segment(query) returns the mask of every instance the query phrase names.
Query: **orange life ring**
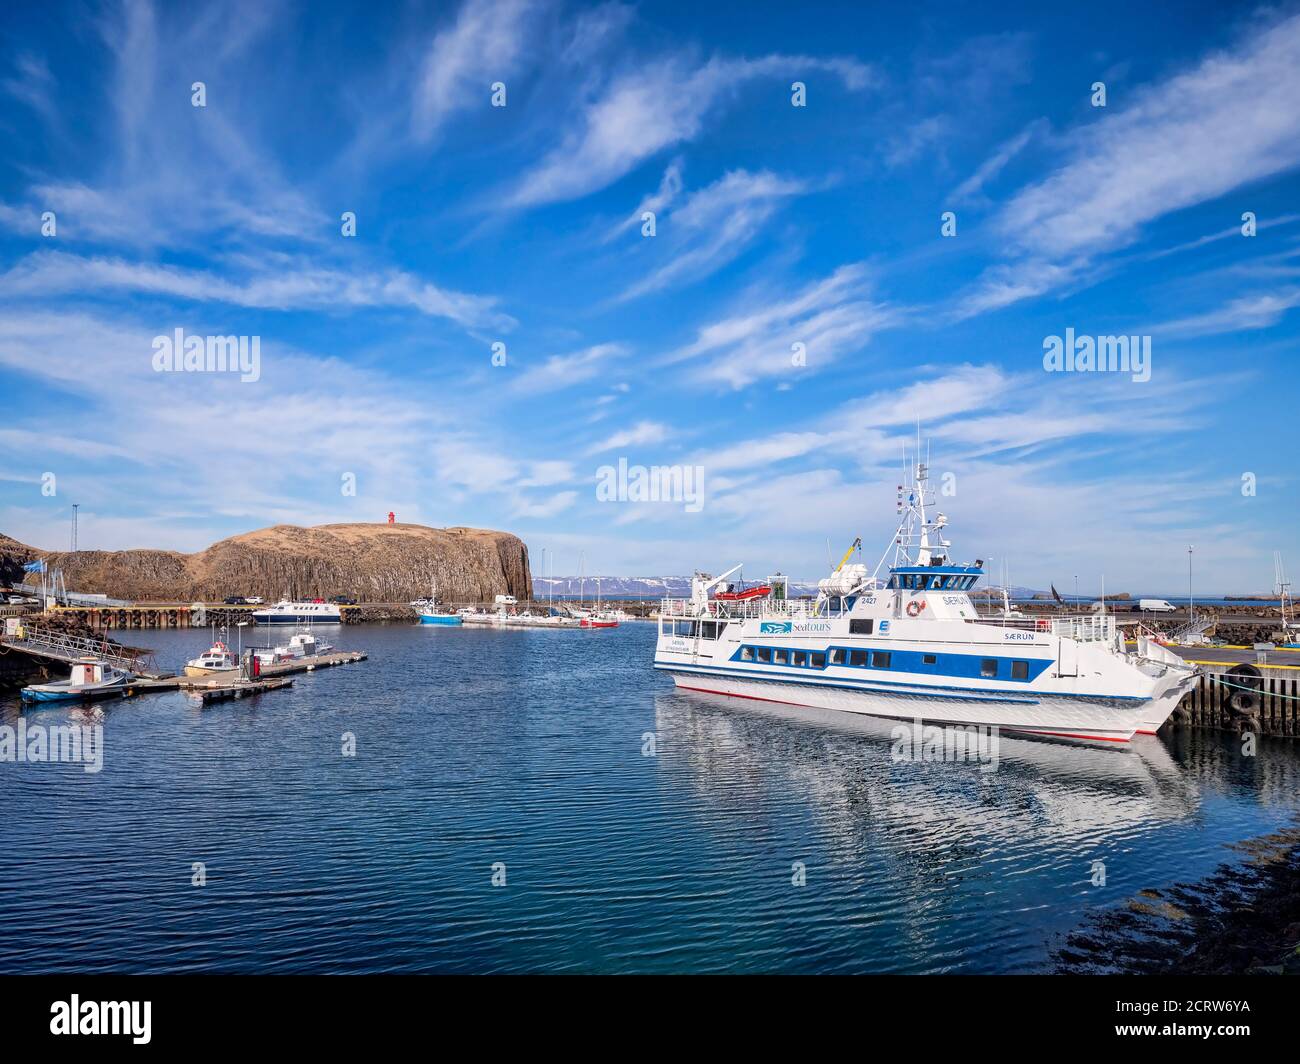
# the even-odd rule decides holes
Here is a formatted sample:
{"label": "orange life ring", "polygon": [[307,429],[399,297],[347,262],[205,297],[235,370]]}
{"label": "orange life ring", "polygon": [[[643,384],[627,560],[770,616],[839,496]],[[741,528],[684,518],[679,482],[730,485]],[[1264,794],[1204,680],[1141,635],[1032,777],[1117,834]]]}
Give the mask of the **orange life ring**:
{"label": "orange life ring", "polygon": [[907,604],[906,609],[907,614],[912,617],[918,616],[924,608],[924,601],[914,600]]}

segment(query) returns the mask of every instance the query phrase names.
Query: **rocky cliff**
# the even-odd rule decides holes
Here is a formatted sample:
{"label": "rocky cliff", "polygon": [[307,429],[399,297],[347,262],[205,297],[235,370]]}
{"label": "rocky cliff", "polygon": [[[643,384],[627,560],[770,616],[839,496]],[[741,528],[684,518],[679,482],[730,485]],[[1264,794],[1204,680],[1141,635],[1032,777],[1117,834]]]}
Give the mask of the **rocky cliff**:
{"label": "rocky cliff", "polygon": [[336,524],[312,527],[279,525],[225,539],[196,554],[159,550],[41,552],[0,535],[0,566],[6,573],[34,557],[44,557],[51,568],[61,567],[69,590],[141,601],[218,601],[230,595],[259,595],[273,602],[284,594],[301,598],[345,594],[366,602],[404,602],[427,595],[436,579],[439,599],[448,602],[488,602],[497,594],[532,595],[526,545],[514,534],[461,527],[438,529],[409,524]]}

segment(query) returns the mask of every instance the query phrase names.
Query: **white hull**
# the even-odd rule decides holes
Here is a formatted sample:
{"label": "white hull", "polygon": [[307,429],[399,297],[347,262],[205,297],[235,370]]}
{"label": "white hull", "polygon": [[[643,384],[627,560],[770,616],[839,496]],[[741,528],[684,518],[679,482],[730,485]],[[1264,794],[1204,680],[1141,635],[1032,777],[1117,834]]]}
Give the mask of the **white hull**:
{"label": "white hull", "polygon": [[670,672],[679,688],[727,696],[912,721],[919,719],[933,724],[981,725],[1044,737],[1108,743],[1127,743],[1142,725],[1145,706],[1117,705],[1098,701],[1040,696],[1025,700],[954,696],[941,698],[920,693],[850,690],[838,687],[719,675],[715,672],[659,665],[660,669]]}

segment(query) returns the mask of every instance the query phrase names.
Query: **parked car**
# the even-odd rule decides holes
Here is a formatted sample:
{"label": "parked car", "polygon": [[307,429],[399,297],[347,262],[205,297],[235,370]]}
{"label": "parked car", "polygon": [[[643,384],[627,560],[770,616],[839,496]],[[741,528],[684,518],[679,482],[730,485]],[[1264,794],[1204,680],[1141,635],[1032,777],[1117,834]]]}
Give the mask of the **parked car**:
{"label": "parked car", "polygon": [[259,596],[248,596],[245,600],[246,603],[250,605],[260,605],[264,604],[264,599]]}
{"label": "parked car", "polygon": [[331,602],[338,605],[348,605],[353,606],[357,605],[357,598],[345,595],[336,595],[331,598]]}
{"label": "parked car", "polygon": [[249,600],[241,596],[229,596],[224,600],[227,605],[244,605],[249,604]]}
{"label": "parked car", "polygon": [[1146,612],[1174,612],[1178,608],[1165,600],[1151,599],[1140,599],[1138,605],[1138,610]]}

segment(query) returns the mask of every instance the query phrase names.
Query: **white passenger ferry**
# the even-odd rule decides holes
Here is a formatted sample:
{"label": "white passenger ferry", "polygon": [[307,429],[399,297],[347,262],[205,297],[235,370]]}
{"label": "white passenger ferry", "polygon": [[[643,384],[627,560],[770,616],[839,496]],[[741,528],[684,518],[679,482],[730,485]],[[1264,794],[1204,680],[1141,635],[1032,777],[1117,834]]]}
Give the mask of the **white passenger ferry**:
{"label": "white passenger ferry", "polygon": [[265,608],[253,611],[252,616],[256,624],[291,624],[300,625],[312,623],[340,623],[342,618],[338,605],[321,600],[297,601],[283,599],[278,602]]}
{"label": "white passenger ferry", "polygon": [[940,512],[930,520],[926,465],[916,461],[912,491],[899,490],[893,565],[883,582],[846,558],[820,585],[816,599],[789,600],[784,576],[739,592],[724,584],[740,566],[717,578],[696,572],[690,599],[664,599],[661,606],[655,667],[672,675],[677,687],[722,695],[941,724],[980,725],[1041,736],[1112,743],[1127,743],[1135,733],[1154,734],[1196,680],[1196,670],[1138,630],[1135,649],[1129,650],[1113,614],[1102,611],[1079,616],[981,617],[967,594],[983,573],[982,563],[952,564],[943,531],[948,519]]}

